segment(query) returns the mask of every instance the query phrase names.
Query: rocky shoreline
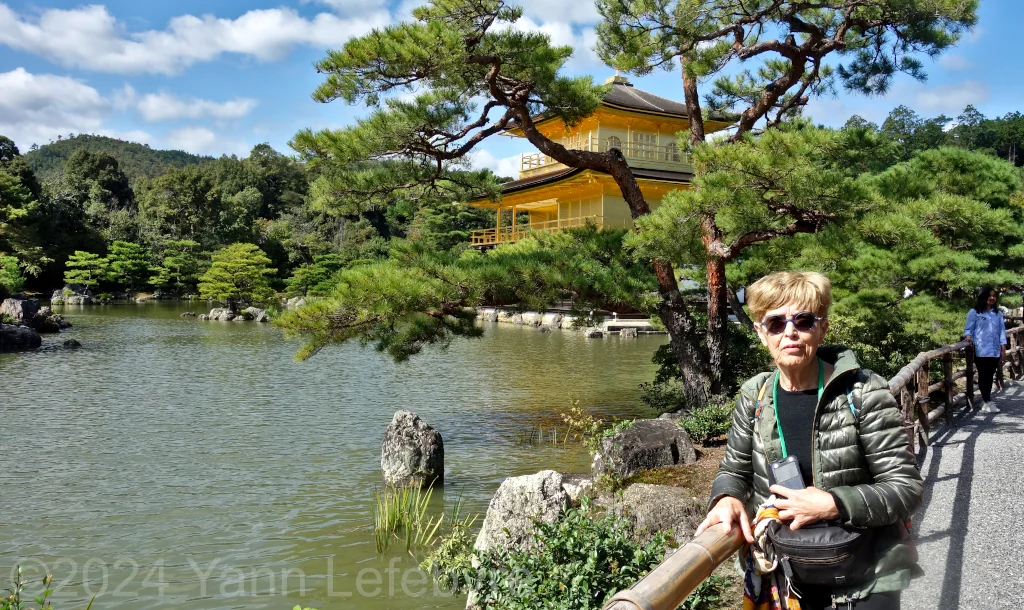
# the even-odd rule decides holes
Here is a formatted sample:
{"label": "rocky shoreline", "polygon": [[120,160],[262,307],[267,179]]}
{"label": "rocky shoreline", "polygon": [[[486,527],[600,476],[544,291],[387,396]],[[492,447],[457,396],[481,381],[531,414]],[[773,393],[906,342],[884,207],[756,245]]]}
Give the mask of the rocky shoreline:
{"label": "rocky shoreline", "polygon": [[47,306],[40,306],[39,300],[27,298],[23,295],[17,295],[0,303],[0,353],[8,353],[36,349],[42,345],[42,334],[55,334],[73,326],[64,317],[56,314]]}
{"label": "rocky shoreline", "polygon": [[[661,533],[667,534],[670,542],[664,551],[667,556],[675,547],[688,541],[703,518],[707,499],[694,489],[708,487],[715,469],[698,463],[698,452],[688,435],[674,419],[644,419],[601,439],[589,473],[561,473],[554,470],[543,470],[534,474],[506,478],[492,496],[471,550],[474,555],[495,550],[528,550],[538,523],[554,523],[570,510],[587,503],[602,513],[625,518],[632,526],[632,534],[638,542],[645,544]],[[382,445],[381,467],[385,482],[390,485],[443,485],[443,446],[440,433],[413,413],[399,410],[385,433]],[[713,452],[707,456],[717,468],[718,455]],[[467,608],[476,608],[472,594],[467,601]]]}

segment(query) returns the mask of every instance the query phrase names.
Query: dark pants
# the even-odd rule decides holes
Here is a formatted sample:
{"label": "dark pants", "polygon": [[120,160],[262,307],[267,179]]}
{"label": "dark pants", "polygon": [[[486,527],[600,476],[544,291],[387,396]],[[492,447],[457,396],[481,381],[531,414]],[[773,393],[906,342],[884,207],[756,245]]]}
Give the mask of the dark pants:
{"label": "dark pants", "polygon": [[[798,586],[801,596],[798,600],[802,610],[831,610],[833,606],[831,589],[824,587]],[[896,592],[873,593],[866,598],[853,603],[851,607],[855,610],[900,610],[900,592]],[[843,610],[847,610],[851,605],[837,602],[835,607]]]}
{"label": "dark pants", "polygon": [[975,363],[977,368],[979,389],[981,393],[983,400],[987,402],[991,400],[991,391],[995,374],[1000,362],[1000,357],[975,357]]}

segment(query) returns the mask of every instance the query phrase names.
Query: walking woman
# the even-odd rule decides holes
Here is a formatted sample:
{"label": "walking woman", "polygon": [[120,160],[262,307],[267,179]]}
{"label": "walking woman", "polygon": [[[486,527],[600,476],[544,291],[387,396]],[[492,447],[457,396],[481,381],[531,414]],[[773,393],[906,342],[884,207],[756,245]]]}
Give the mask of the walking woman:
{"label": "walking woman", "polygon": [[[860,367],[852,350],[842,347],[819,347],[827,331],[831,299],[829,279],[818,273],[783,272],[766,276],[748,288],[748,305],[759,336],[778,368],[758,375],[742,385],[736,404],[726,450],[712,488],[708,514],[696,533],[715,525],[740,528],[748,545],[741,561],[746,569],[744,608],[794,610],[844,609],[867,610],[899,610],[901,592],[920,571],[905,522],[920,504],[924,487],[886,379]],[[836,550],[836,538],[858,547],[849,553],[836,553],[832,562],[820,558]],[[785,551],[781,542],[799,537],[808,555]]]}
{"label": "walking woman", "polygon": [[1007,343],[1004,317],[998,306],[998,293],[993,287],[985,287],[980,292],[975,306],[968,313],[963,335],[974,345],[979,387],[983,399],[982,410],[987,413],[996,413],[1000,411],[991,399],[993,380],[997,370],[1005,358],[1005,347]]}

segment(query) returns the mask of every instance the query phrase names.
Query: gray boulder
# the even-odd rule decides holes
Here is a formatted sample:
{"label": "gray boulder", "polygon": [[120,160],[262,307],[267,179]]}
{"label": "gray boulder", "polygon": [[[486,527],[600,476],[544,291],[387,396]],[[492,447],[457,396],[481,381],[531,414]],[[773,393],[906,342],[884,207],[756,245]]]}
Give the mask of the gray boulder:
{"label": "gray boulder", "polygon": [[0,353],[7,353],[39,348],[42,342],[39,332],[29,327],[4,324],[0,323]]}
{"label": "gray boulder", "polygon": [[298,308],[305,305],[305,299],[302,297],[292,297],[286,301],[286,308]]}
{"label": "gray boulder", "polygon": [[66,285],[64,288],[56,290],[52,293],[51,300],[51,305],[57,305],[61,304],[70,305],[81,305],[94,303],[95,301],[91,293],[87,287],[76,285]]}
{"label": "gray boulder", "polygon": [[59,315],[53,313],[50,307],[44,306],[39,309],[33,317],[29,325],[41,333],[57,333],[64,329],[72,327],[72,324]]}
{"label": "gray boulder", "polygon": [[13,324],[26,326],[31,325],[33,319],[40,309],[39,303],[36,299],[13,298],[4,299],[0,306],[0,318],[5,317],[9,318]]}
{"label": "gray boulder", "polygon": [[196,313],[194,312],[188,311],[181,314],[180,313],[180,317],[196,317]]}
{"label": "gray boulder", "polygon": [[410,411],[401,410],[396,412],[391,423],[385,432],[381,455],[381,466],[386,483],[397,486],[413,485],[423,487],[427,487],[443,482],[444,470],[444,449],[442,437],[436,430]]}
{"label": "gray boulder", "polygon": [[527,547],[534,528],[534,519],[546,523],[554,522],[569,505],[570,498],[563,487],[563,475],[552,470],[545,470],[532,475],[507,478],[499,487],[491,500],[480,532],[473,548],[480,553],[497,546],[522,549]]}
{"label": "gray boulder", "polygon": [[706,499],[702,500],[694,497],[685,489],[668,486],[637,483],[629,486],[622,494],[617,504],[622,514],[628,517],[634,525],[634,534],[640,542],[648,542],[656,532],[672,530],[676,542],[682,544],[692,539],[694,531],[704,519]]}
{"label": "gray boulder", "polygon": [[210,320],[209,315],[205,314],[200,314],[197,316],[197,320],[206,321]]}
{"label": "gray boulder", "polygon": [[227,308],[212,308],[208,316],[208,319],[214,321],[231,321],[235,319],[236,315]]}
{"label": "gray boulder", "polygon": [[620,332],[620,337],[625,338],[638,338],[638,330],[635,328],[629,327],[631,328],[623,328]]}
{"label": "gray boulder", "polygon": [[262,309],[254,307],[249,307],[242,311],[249,316],[247,318],[259,323],[269,323],[269,316],[264,308]]}
{"label": "gray boulder", "polygon": [[68,349],[76,349],[81,347],[82,345],[78,340],[74,339],[68,339],[63,342],[63,346]]}
{"label": "gray boulder", "polygon": [[587,338],[603,338],[603,333],[600,329],[596,328],[589,328],[584,331],[584,336]]}
{"label": "gray boulder", "polygon": [[696,452],[688,435],[675,421],[662,419],[645,419],[636,421],[629,427],[608,438],[602,439],[600,448],[593,461],[593,471],[595,478],[604,474],[625,478],[646,470],[661,467],[696,463]]}
{"label": "gray boulder", "polygon": [[585,496],[592,495],[594,488],[594,481],[588,474],[562,474],[562,486],[568,497],[569,501],[572,506],[579,506]]}

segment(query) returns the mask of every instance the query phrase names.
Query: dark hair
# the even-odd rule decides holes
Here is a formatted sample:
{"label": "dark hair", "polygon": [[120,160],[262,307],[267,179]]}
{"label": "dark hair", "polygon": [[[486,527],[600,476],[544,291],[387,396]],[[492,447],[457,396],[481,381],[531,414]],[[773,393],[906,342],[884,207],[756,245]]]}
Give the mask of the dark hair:
{"label": "dark hair", "polygon": [[983,287],[979,293],[974,309],[978,313],[985,313],[988,309],[988,304],[987,302],[990,295],[994,292],[996,293],[997,302],[993,309],[994,310],[998,305],[998,292],[992,287]]}

